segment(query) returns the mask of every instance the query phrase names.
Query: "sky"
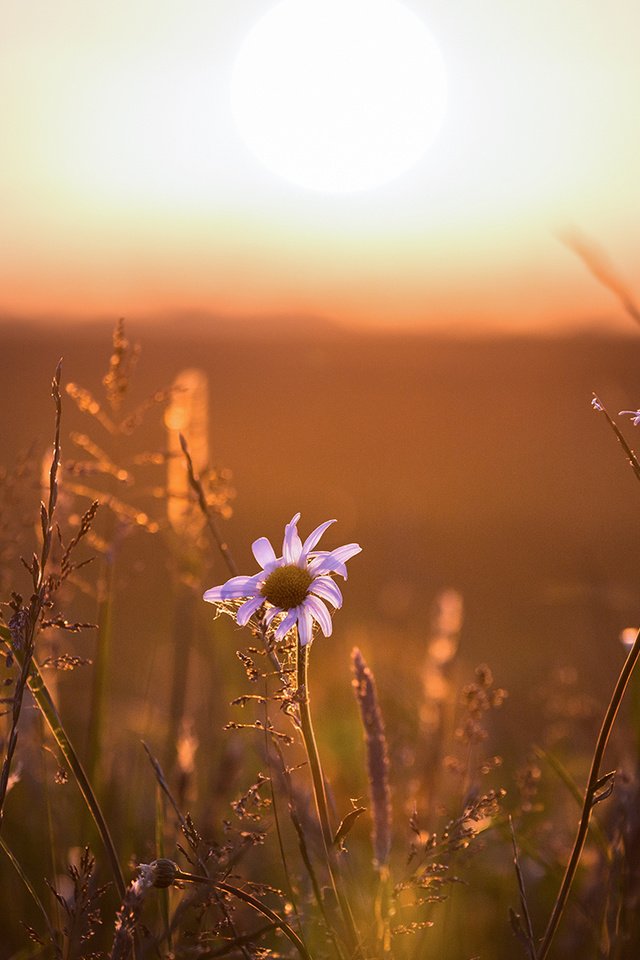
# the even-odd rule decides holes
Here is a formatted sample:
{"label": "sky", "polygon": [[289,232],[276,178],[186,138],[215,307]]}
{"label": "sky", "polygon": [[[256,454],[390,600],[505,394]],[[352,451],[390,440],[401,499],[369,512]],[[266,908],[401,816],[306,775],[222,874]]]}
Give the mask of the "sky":
{"label": "sky", "polygon": [[[624,331],[631,324],[617,302],[560,239],[566,230],[579,230],[602,246],[633,291],[640,255],[638,160],[640,153],[640,59],[637,52],[640,18],[637,0],[606,5],[599,0],[483,0],[405,0],[405,6],[427,26],[442,58],[446,77],[446,106],[439,131],[420,159],[390,182],[349,193],[322,193],[272,172],[250,149],[232,111],[232,73],[245,37],[274,4],[271,0],[111,0],[106,4],[88,0],[0,0],[0,319],[10,323],[21,317],[62,318],[179,316],[191,312],[237,319],[314,318],[352,327],[470,331],[551,331],[601,324]],[[363,112],[380,93],[363,85]],[[335,33],[343,28],[336,6]]]}

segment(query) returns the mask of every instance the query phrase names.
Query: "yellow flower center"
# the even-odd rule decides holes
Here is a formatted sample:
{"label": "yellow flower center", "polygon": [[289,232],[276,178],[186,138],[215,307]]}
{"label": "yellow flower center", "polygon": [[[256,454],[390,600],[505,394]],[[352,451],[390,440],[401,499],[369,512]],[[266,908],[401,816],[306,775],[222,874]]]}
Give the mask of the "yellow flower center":
{"label": "yellow flower center", "polygon": [[261,590],[262,594],[268,602],[275,606],[286,610],[298,606],[304,601],[309,587],[313,579],[307,571],[295,565],[287,565],[275,569],[268,576]]}

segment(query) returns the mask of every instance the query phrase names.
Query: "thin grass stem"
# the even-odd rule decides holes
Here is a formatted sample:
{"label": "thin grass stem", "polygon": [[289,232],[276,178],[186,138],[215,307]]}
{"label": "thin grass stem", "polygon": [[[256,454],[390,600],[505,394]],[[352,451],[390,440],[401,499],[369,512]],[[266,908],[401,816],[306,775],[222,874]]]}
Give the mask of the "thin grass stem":
{"label": "thin grass stem", "polygon": [[272,922],[275,927],[281,929],[283,933],[295,947],[303,960],[312,960],[311,956],[303,942],[287,921],[246,891],[225,881],[221,881],[211,878],[187,873],[176,869],[176,880],[208,883],[219,891],[225,892],[243,901]]}
{"label": "thin grass stem", "polygon": [[605,751],[626,689],[640,654],[640,631],[639,631],[618,678],[600,729],[593,756],[576,836],[560,889],[557,896],[536,960],[545,960],[557,930],[573,883],[578,865],[588,832],[591,813],[595,804],[607,796],[612,783],[612,775],[601,776],[600,771]]}
{"label": "thin grass stem", "polygon": [[608,423],[622,447],[626,457],[637,479],[640,480],[640,462],[637,456],[628,443],[622,432],[596,394],[593,394],[592,404],[596,410],[603,413]]}
{"label": "thin grass stem", "polygon": [[[187,839],[196,858],[199,867],[208,878],[208,868],[197,847],[186,819],[182,813],[175,798],[170,789],[161,765],[157,758],[152,753],[146,742],[142,741],[143,746],[154,771],[156,778],[157,784],[170,803],[177,817],[184,835]],[[218,904],[233,935],[237,940],[238,937],[233,918],[222,898],[218,898]],[[245,944],[239,943],[241,953],[246,960],[251,960],[251,955]]]}
{"label": "thin grass stem", "polygon": [[[555,755],[534,744],[533,750],[538,757],[545,760],[563,783],[575,801],[579,808],[582,808],[583,796],[578,785],[562,762]],[[595,819],[590,826],[591,834],[600,847],[604,857],[610,862],[612,858],[612,853],[606,837],[599,823]]]}
{"label": "thin grass stem", "polygon": [[[57,710],[40,671],[35,662],[31,660],[28,673],[28,687],[65,760],[70,768],[104,845],[110,864],[119,895],[124,898],[126,891],[126,886],[113,841],[109,829],[98,801],[94,793],[90,782],[71,742],[67,735]],[[25,652],[14,647],[9,630],[0,624],[0,637],[22,668],[25,658]]]}
{"label": "thin grass stem", "polygon": [[[160,785],[156,782],[155,825],[155,844],[158,858],[164,858],[165,854],[165,845],[164,841],[165,825],[165,813],[162,792]],[[169,896],[169,890],[165,888],[160,890],[160,909],[162,920],[165,930],[165,936],[167,943],[167,947],[170,953],[172,952],[172,935],[170,923]]]}
{"label": "thin grass stem", "polygon": [[56,956],[60,956],[60,948],[56,932],[52,926],[49,917],[45,908],[30,880],[23,869],[19,861],[2,837],[0,837],[0,847],[8,858],[34,902],[44,920],[49,936],[54,947]]}
{"label": "thin grass stem", "polygon": [[518,932],[524,938],[529,956],[529,960],[536,960],[535,943],[532,923],[528,906],[525,884],[520,864],[520,860],[512,818],[509,815],[509,822],[512,844],[514,869],[515,869],[518,885],[521,909],[524,921],[524,926],[514,916],[514,921],[518,922]]}
{"label": "thin grass stem", "polygon": [[202,484],[195,472],[193,463],[185,437],[180,433],[179,438],[181,447],[186,461],[189,482],[197,497],[199,507],[206,521],[209,530],[231,575],[236,577],[238,570],[228,545],[222,536],[215,520],[208,505]]}

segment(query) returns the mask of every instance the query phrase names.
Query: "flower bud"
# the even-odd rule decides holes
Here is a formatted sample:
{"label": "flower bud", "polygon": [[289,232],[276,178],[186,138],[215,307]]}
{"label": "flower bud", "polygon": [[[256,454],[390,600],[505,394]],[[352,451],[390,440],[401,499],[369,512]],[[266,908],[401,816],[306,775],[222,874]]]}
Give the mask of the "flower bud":
{"label": "flower bud", "polygon": [[161,858],[150,862],[149,867],[151,872],[152,884],[157,888],[166,888],[172,885],[176,879],[178,872],[177,864],[166,858]]}

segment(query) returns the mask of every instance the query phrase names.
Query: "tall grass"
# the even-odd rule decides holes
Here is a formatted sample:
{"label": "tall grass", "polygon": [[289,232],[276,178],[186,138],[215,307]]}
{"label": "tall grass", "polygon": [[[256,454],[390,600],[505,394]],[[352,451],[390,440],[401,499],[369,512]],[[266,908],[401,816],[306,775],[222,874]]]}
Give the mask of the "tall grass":
{"label": "tall grass", "polygon": [[[47,492],[39,510],[37,547],[21,567],[2,571],[2,584],[26,575],[27,590],[9,592],[0,631],[6,666],[3,762],[0,779],[1,958],[198,958],[221,957],[361,960],[490,957],[631,958],[640,941],[635,919],[640,883],[632,867],[640,825],[632,787],[638,779],[638,750],[614,770],[609,743],[640,652],[639,634],[622,666],[593,750],[585,790],[554,750],[538,748],[532,760],[509,771],[496,742],[496,711],[504,709],[506,694],[485,664],[472,671],[459,657],[463,600],[454,589],[434,598],[422,663],[404,666],[400,649],[396,674],[418,693],[395,710],[385,672],[374,671],[359,648],[343,663],[328,642],[303,646],[295,628],[277,643],[268,622],[254,615],[242,633],[233,623],[239,603],[228,601],[212,624],[198,598],[204,587],[238,573],[232,546],[230,473],[210,464],[206,381],[192,370],[127,413],[124,408],[139,350],[130,348],[121,322],[117,325],[102,400],[75,384],[66,393],[92,424],[90,431],[67,438],[85,459],[67,461],[61,367],[53,378],[54,426]],[[153,586],[157,605],[143,612],[153,623],[163,668],[137,655],[130,619],[118,616],[119,579],[145,550],[144,536],[164,559],[164,579]],[[135,450],[136,427],[144,417],[157,416],[158,450]],[[93,664],[74,647],[95,624],[68,609],[94,609],[98,636]],[[640,466],[623,432],[598,399],[595,407],[603,413],[639,478]],[[337,717],[331,694],[350,685],[355,694],[352,712]],[[130,657],[126,694],[117,687],[109,665]],[[75,685],[77,701],[47,675],[61,679],[71,670],[87,679]],[[71,647],[52,656],[43,639],[56,630]],[[572,825],[580,799],[579,825],[573,840],[557,842]],[[395,725],[400,716],[414,741],[402,743]],[[41,726],[24,722],[36,710],[51,738],[44,741]],[[232,680],[234,644],[242,680]],[[526,730],[521,731],[523,757],[531,752]],[[71,505],[57,512],[61,488]],[[140,737],[141,714],[151,718]],[[96,552],[104,565],[87,563]]]}

